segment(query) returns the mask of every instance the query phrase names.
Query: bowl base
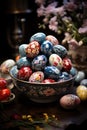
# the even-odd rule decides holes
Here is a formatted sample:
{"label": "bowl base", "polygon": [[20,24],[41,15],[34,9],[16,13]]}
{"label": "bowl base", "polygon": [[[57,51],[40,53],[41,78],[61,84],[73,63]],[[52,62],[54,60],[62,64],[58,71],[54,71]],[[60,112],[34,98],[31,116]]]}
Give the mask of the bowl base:
{"label": "bowl base", "polygon": [[54,102],[59,99],[57,98],[59,97],[53,96],[49,97],[51,98],[45,98],[47,97],[43,98],[42,97],[40,98],[36,98],[30,97],[29,99],[34,102],[39,103],[49,103]]}

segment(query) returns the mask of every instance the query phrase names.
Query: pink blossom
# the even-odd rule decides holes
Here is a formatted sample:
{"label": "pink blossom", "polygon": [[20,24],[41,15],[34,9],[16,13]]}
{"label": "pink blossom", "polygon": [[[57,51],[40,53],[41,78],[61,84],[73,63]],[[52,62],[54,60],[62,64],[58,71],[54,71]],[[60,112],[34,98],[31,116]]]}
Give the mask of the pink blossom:
{"label": "pink blossom", "polygon": [[73,10],[77,9],[77,5],[75,4],[73,3],[75,2],[67,2],[65,6],[65,9],[69,11],[75,11]]}
{"label": "pink blossom", "polygon": [[54,14],[56,11],[57,2],[54,2],[50,4],[45,8],[45,14],[52,14],[50,13]]}
{"label": "pink blossom", "polygon": [[49,29],[53,30],[53,31],[57,32],[58,28],[58,22],[56,21],[57,19],[57,17],[55,16],[51,18],[49,22]]}
{"label": "pink blossom", "polygon": [[35,0],[35,3],[39,5],[44,5],[45,1],[46,0]]}
{"label": "pink blossom", "polygon": [[72,39],[68,41],[69,45],[69,49],[74,50],[78,48],[79,44],[76,39],[72,38]]}
{"label": "pink blossom", "polygon": [[80,27],[78,30],[79,33],[82,34],[87,33],[87,26],[83,27]]}
{"label": "pink blossom", "polygon": [[56,11],[58,15],[63,16],[66,14],[64,7],[65,6],[61,6],[61,7],[56,8]]}
{"label": "pink blossom", "polygon": [[43,5],[41,5],[40,8],[37,9],[37,13],[38,17],[39,17],[43,16],[45,9]]}

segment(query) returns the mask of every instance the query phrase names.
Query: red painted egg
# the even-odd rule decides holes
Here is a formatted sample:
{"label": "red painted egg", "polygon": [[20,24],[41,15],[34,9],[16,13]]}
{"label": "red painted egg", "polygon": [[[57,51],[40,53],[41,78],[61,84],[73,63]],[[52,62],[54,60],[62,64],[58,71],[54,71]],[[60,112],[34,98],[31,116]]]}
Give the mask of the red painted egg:
{"label": "red painted egg", "polygon": [[46,40],[50,41],[53,45],[58,45],[59,43],[58,39],[54,36],[52,35],[47,35],[46,38]]}
{"label": "red painted egg", "polygon": [[59,102],[60,102],[61,107],[65,108],[66,109],[73,109],[77,107],[80,103],[81,102],[79,97],[77,95],[73,94],[67,94],[61,97]]}
{"label": "red painted egg", "polygon": [[25,51],[26,51],[26,53],[27,57],[32,58],[33,58],[39,54],[40,49],[40,45],[37,41],[33,41],[29,43]]}
{"label": "red painted egg", "polygon": [[68,58],[64,58],[63,61],[63,69],[66,71],[70,71],[71,67],[72,67],[72,63],[70,59]]}
{"label": "red painted egg", "polygon": [[28,80],[30,76],[32,73],[32,69],[30,67],[26,66],[27,67],[22,67],[18,70],[17,77],[19,79],[24,80]]}
{"label": "red painted egg", "polygon": [[4,78],[0,78],[0,89],[3,89],[7,87],[7,82]]}
{"label": "red painted egg", "polygon": [[10,89],[6,88],[1,90],[0,91],[0,101],[1,101],[5,100],[9,98],[11,93]]}
{"label": "red painted egg", "polygon": [[44,83],[49,83],[47,84],[51,83],[54,83],[56,81],[53,79],[45,79],[41,82]]}

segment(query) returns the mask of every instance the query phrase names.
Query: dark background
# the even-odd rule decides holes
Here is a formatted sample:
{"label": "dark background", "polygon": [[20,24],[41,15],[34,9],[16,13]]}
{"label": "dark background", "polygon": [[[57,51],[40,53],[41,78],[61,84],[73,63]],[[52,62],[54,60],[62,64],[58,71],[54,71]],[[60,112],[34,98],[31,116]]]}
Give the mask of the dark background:
{"label": "dark background", "polygon": [[[26,19],[25,28],[25,34],[23,40],[18,44],[26,43],[30,42],[29,41],[30,36],[37,32],[41,31],[45,31],[43,30],[39,30],[38,27],[38,19],[36,13],[37,5],[36,5],[34,0],[1,0],[0,3],[0,59],[2,60],[10,58],[14,58],[15,52],[14,48],[13,48],[9,45],[9,41],[11,42],[10,45],[11,44],[15,47],[17,43],[14,42],[10,40],[12,36],[12,34],[14,30],[14,19],[16,15],[20,20],[20,18],[24,18]],[[59,6],[60,5],[62,4],[62,0],[56,0],[59,2]],[[47,0],[47,4],[48,3],[51,1],[55,1],[53,0]],[[27,12],[27,10],[29,10],[32,12]],[[47,30],[46,33],[48,33]],[[10,29],[10,34],[9,32]],[[19,12],[16,12],[17,11]]]}

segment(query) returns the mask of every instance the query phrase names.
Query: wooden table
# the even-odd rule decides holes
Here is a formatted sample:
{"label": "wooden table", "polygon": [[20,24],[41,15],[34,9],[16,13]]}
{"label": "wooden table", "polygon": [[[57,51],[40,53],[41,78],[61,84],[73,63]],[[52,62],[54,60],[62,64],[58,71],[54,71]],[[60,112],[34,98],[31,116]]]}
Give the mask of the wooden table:
{"label": "wooden table", "polygon": [[[84,125],[86,125],[85,127],[87,128],[86,121],[87,123],[87,101],[81,103],[76,109],[72,110],[66,110],[62,108],[61,107],[58,101],[56,101],[52,103],[46,103],[40,104],[42,103],[37,103],[33,102],[28,99],[22,94],[20,94],[18,90],[17,90],[15,86],[12,90],[16,97],[15,97],[14,101],[8,104],[1,104],[0,111],[0,130],[15,130],[13,129],[20,130],[32,130],[27,128],[23,127],[19,127],[13,126],[14,125],[10,122],[12,121],[11,119],[6,121],[6,118],[8,118],[13,117],[11,116],[15,114],[22,115],[32,115],[32,117],[37,118],[41,117],[44,114],[42,113],[46,113],[49,117],[53,115],[55,115],[55,118],[57,118],[57,123],[59,120],[60,124],[59,127],[56,127],[56,125],[55,121],[52,122],[55,122],[48,127],[44,127],[43,126],[43,130],[64,130],[64,129],[69,130],[67,129],[71,130],[74,126],[74,128],[79,128],[79,130],[84,128]],[[2,119],[2,115],[4,117],[5,115],[5,118]],[[41,130],[42,130],[42,129],[38,129]]]}

